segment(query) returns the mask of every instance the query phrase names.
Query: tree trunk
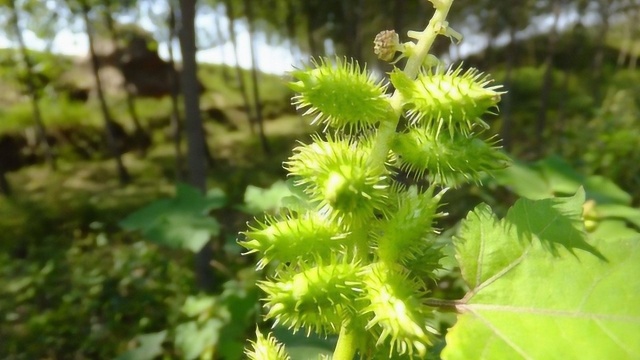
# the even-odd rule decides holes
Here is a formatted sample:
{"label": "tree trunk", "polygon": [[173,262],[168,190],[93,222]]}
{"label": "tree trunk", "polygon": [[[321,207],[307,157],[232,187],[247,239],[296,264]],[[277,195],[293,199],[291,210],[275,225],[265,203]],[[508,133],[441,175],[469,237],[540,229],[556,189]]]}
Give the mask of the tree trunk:
{"label": "tree trunk", "polygon": [[248,0],[244,0],[245,11],[247,16],[248,24],[250,46],[251,62],[252,89],[255,108],[255,121],[258,128],[258,135],[265,155],[270,153],[270,148],[264,130],[262,107],[258,84],[258,71],[255,57],[254,40],[253,42],[254,30],[253,26],[254,22],[252,3]]}
{"label": "tree trunk", "polygon": [[495,46],[495,42],[499,32],[498,27],[498,15],[496,9],[490,9],[489,12],[489,16],[487,20],[487,29],[486,33],[487,39],[487,43],[483,52],[482,58],[482,62],[484,67],[489,67],[494,66]]}
{"label": "tree trunk", "polygon": [[560,0],[554,0],[552,5],[553,9],[553,24],[548,36],[547,49],[544,64],[545,71],[543,77],[543,81],[541,91],[540,105],[536,123],[536,151],[539,156],[543,155],[543,150],[544,134],[546,126],[550,92],[551,92],[553,85],[553,60],[557,38],[557,30],[560,14],[561,7]]}
{"label": "tree trunk", "polygon": [[0,193],[4,195],[6,197],[10,197],[12,193],[11,188],[8,181],[6,177],[6,172],[3,167],[1,163],[0,164]]}
{"label": "tree trunk", "polygon": [[[636,40],[630,50],[629,58],[628,69],[634,71],[636,68],[640,51],[640,43]],[[631,18],[630,22],[637,25],[640,20],[640,3],[633,5],[633,9],[628,10],[632,12]],[[631,36],[637,39],[640,31],[636,28],[632,29],[633,35]]]}
{"label": "tree trunk", "polygon": [[[223,60],[227,58],[225,50],[225,46],[226,41],[224,37],[220,22],[216,16],[213,20],[217,38],[220,42],[219,49],[220,47],[220,53]],[[230,83],[231,79],[231,75],[229,73],[228,67],[224,65],[221,66],[223,79],[226,83]]]}
{"label": "tree trunk", "polygon": [[[187,154],[187,163],[189,175],[189,183],[204,193],[206,189],[207,170],[206,147],[199,102],[200,88],[197,76],[195,22],[195,14],[196,0],[180,0],[181,18],[180,42],[183,65],[182,72],[182,89],[186,119],[185,126],[188,147]],[[196,255],[196,276],[199,287],[204,290],[212,290],[215,285],[214,275],[210,264],[212,259],[212,243],[207,243]]]}
{"label": "tree trunk", "polygon": [[290,49],[291,55],[294,60],[298,57],[294,50],[295,48],[294,44],[296,44],[296,30],[298,22],[298,18],[302,15],[301,14],[297,7],[297,3],[292,1],[287,1],[287,13],[285,22],[287,31],[287,36],[291,43]]}
{"label": "tree trunk", "polygon": [[596,40],[595,48],[595,52],[592,65],[592,92],[595,103],[601,103],[601,81],[603,73],[604,58],[605,44],[609,29],[610,12],[609,3],[610,0],[598,0],[599,10],[598,12],[601,18],[601,26],[598,32],[598,36]]}
{"label": "tree trunk", "polygon": [[393,3],[393,29],[399,34],[405,34],[404,28],[405,20],[405,0],[395,0]]}
{"label": "tree trunk", "polygon": [[363,8],[363,0],[359,0],[355,1],[342,1],[342,10],[346,20],[344,25],[344,36],[343,40],[346,46],[346,55],[349,57],[361,62],[362,58],[361,54],[362,48],[360,25]]}
{"label": "tree trunk", "polygon": [[231,0],[224,0],[228,21],[228,30],[231,41],[233,45],[235,61],[235,66],[239,89],[243,99],[243,106],[248,119],[250,130],[252,134],[255,134],[255,128],[256,122],[251,109],[243,74],[239,62],[239,58],[234,26],[235,21],[235,17],[233,13],[233,7]]}
{"label": "tree trunk", "polygon": [[90,9],[86,1],[81,1],[82,12],[82,16],[85,23],[85,28],[88,38],[90,54],[92,66],[92,70],[96,85],[96,88],[105,125],[105,129],[107,141],[107,145],[112,155],[116,162],[120,185],[130,182],[131,178],[122,160],[120,151],[115,134],[115,125],[108,108],[99,73],[99,65],[94,45],[91,25],[88,15]]}
{"label": "tree trunk", "polygon": [[[566,121],[565,117],[567,112],[566,101],[561,101],[558,108],[557,114],[557,118],[555,123],[556,139],[556,151],[561,154],[562,154],[564,148],[565,138],[565,125]],[[561,94],[566,97],[568,93],[569,84],[570,78],[570,72],[568,68],[563,73],[563,78],[560,90]]]}
{"label": "tree trunk", "polygon": [[173,0],[168,0],[169,12],[168,25],[169,29],[168,50],[170,70],[169,78],[171,91],[170,95],[171,99],[171,129],[175,158],[175,176],[177,181],[183,181],[185,177],[184,174],[182,144],[182,120],[180,116],[178,101],[179,91],[179,81],[175,66],[175,59],[173,51],[173,42],[176,37],[176,15]]}
{"label": "tree trunk", "polygon": [[38,136],[38,143],[42,145],[44,149],[44,154],[47,162],[53,171],[57,170],[57,165],[53,149],[47,137],[44,122],[43,122],[39,105],[39,95],[34,82],[33,65],[30,58],[24,41],[19,23],[19,13],[15,6],[15,1],[13,0],[9,1],[12,13],[11,19],[17,38],[21,55],[26,68],[27,76],[26,80],[31,102],[32,110]]}
{"label": "tree trunk", "polygon": [[503,97],[501,108],[503,121],[501,132],[501,136],[504,149],[508,152],[512,149],[512,135],[511,131],[512,123],[512,101],[510,93],[508,91],[511,85],[512,72],[515,65],[516,39],[516,29],[513,25],[509,30],[509,34],[510,38],[506,53],[505,74],[504,86],[507,92]]}
{"label": "tree trunk", "polygon": [[[139,150],[141,155],[145,155],[150,138],[143,129],[135,107],[135,96],[124,81],[122,85],[122,89],[125,94],[127,109],[134,125],[134,140],[138,143],[135,145],[140,146]],[[108,10],[104,12],[105,22],[116,53],[118,53],[122,50],[118,41],[113,19],[109,10],[111,6],[111,0],[105,0],[105,5]],[[123,65],[118,57],[117,63],[120,68]]]}
{"label": "tree trunk", "polygon": [[622,41],[616,64],[618,68],[622,68],[628,56],[630,56],[634,42],[633,32],[632,28],[632,24],[637,26],[637,24],[632,23],[631,18],[627,18],[622,21],[622,33],[620,37]]}
{"label": "tree trunk", "polygon": [[317,57],[324,54],[322,54],[324,49],[323,44],[319,44],[316,38],[315,34],[317,22],[316,17],[317,16],[315,7],[313,6],[315,2],[309,1],[303,1],[303,5],[304,13],[307,19],[307,40],[309,49],[309,53],[311,57]]}

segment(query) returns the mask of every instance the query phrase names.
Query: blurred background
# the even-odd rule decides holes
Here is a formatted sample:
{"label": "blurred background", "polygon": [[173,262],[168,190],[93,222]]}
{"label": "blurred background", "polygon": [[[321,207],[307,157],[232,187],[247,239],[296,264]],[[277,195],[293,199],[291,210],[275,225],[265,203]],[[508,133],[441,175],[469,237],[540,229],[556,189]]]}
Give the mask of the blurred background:
{"label": "blurred background", "polygon": [[[164,358],[241,359],[245,339],[252,337],[260,312],[252,257],[242,255],[234,240],[254,217],[278,207],[283,196],[290,194],[282,164],[298,141],[307,142],[316,129],[291,106],[288,71],[310,65],[310,58],[342,56],[355,59],[381,78],[393,68],[373,55],[373,39],[380,30],[395,29],[406,42],[406,31],[423,29],[434,10],[427,0],[197,0],[0,0],[0,305],[0,359],[145,359]],[[634,209],[640,200],[640,0],[455,0],[447,21],[465,37],[459,45],[444,37],[437,40],[432,52],[451,66],[477,67],[506,89],[498,113],[486,119],[506,152],[514,158],[522,172],[487,180],[487,190],[468,185],[449,201],[452,224],[481,200],[505,209],[517,195],[557,195],[575,190],[574,184],[586,184]],[[453,271],[431,290],[447,299],[460,296],[463,287]],[[332,340],[315,339],[298,348],[299,354],[330,349]],[[554,170],[557,184],[541,175],[539,182],[529,184],[533,174]],[[299,338],[280,335],[295,348]],[[444,332],[452,319],[442,319]]]}

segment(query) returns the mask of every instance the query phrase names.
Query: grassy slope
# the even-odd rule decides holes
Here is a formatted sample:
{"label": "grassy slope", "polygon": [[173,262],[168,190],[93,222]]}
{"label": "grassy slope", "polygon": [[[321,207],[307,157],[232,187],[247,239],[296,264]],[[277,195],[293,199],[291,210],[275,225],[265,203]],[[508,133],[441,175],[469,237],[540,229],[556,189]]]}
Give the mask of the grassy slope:
{"label": "grassy slope", "polygon": [[[124,161],[134,177],[134,182],[123,188],[117,184],[113,160],[80,161],[75,158],[61,158],[59,171],[54,173],[43,164],[31,166],[8,174],[8,179],[15,192],[13,199],[0,198],[0,313],[4,314],[0,326],[0,354],[19,354],[27,358],[57,358],[76,354],[78,358],[111,358],[124,350],[128,342],[137,334],[165,329],[172,325],[186,296],[196,292],[191,271],[191,255],[185,252],[166,250],[144,241],[137,234],[123,233],[116,224],[125,216],[156,198],[173,193],[173,151],[164,127],[153,134],[154,144],[143,159],[134,152],[125,154]],[[209,144],[216,162],[210,173],[210,186],[223,188],[232,201],[224,217],[225,236],[235,236],[248,217],[233,209],[233,205],[241,201],[247,184],[266,186],[284,176],[281,166],[297,139],[302,138],[311,130],[297,115],[284,111],[290,106],[286,101],[288,91],[283,78],[261,75],[260,90],[268,110],[279,116],[266,122],[266,132],[274,152],[270,156],[263,153],[255,135],[249,131],[246,117],[241,110],[242,101],[236,89],[222,78],[220,67],[203,65],[200,74],[207,90],[202,97],[202,108],[220,107],[238,131],[205,118]],[[41,103],[47,126],[51,129],[58,127],[102,127],[96,101],[85,104],[45,96]],[[16,95],[15,104],[0,109],[0,134],[19,132],[31,125],[29,105]],[[168,99],[140,99],[136,105],[144,126],[155,120],[168,118],[170,107]],[[113,97],[108,100],[116,117],[127,129],[133,128],[122,99]],[[17,84],[3,79],[0,83],[14,90]]]}
{"label": "grassy slope", "polygon": [[[123,157],[136,181],[124,188],[117,186],[113,161],[63,161],[60,172],[52,173],[43,165],[34,166],[9,174],[9,180],[17,192],[14,200],[0,199],[0,313],[6,314],[0,325],[0,354],[22,354],[28,358],[38,358],[49,352],[51,358],[76,353],[79,358],[110,358],[125,348],[127,341],[137,334],[161,330],[172,324],[168,317],[175,315],[185,296],[194,292],[190,254],[167,251],[149,244],[136,235],[124,233],[118,229],[117,222],[129,213],[155,198],[173,192],[173,153],[164,131],[158,130],[153,137],[156,142],[144,159],[131,152]],[[201,78],[207,90],[202,99],[202,108],[219,107],[240,130],[232,131],[226,126],[207,120],[208,141],[217,162],[210,172],[210,187],[221,186],[230,197],[232,204],[241,202],[246,184],[266,186],[275,180],[285,178],[280,163],[289,155],[295,139],[304,139],[310,128],[295,115],[285,114],[267,122],[266,130],[275,154],[267,156],[261,150],[256,136],[251,134],[241,108],[242,100],[233,84],[223,79],[220,67],[202,66]],[[43,101],[45,120],[49,126],[101,126],[97,105],[93,100],[86,105],[45,97]],[[521,87],[514,89],[518,102],[525,106],[513,110],[522,130],[517,136],[525,137],[532,123],[538,99],[541,68],[521,68],[515,76]],[[585,102],[585,71],[571,74],[569,86],[571,116],[580,117],[576,124],[589,118],[596,105]],[[8,97],[15,106],[3,105],[0,109],[0,133],[18,131],[31,124],[28,103],[14,104],[18,96]],[[273,113],[278,113],[289,106],[286,101],[288,94],[283,78],[264,75],[260,84],[261,92]],[[138,101],[138,110],[145,124],[168,116],[169,100],[146,99]],[[244,227],[243,216],[229,207],[227,235],[233,236]],[[132,128],[122,98],[110,98],[115,115],[128,129]],[[0,74],[0,87],[6,95],[16,94],[16,82],[5,81],[12,73],[5,68]],[[501,72],[485,69],[499,79]]]}

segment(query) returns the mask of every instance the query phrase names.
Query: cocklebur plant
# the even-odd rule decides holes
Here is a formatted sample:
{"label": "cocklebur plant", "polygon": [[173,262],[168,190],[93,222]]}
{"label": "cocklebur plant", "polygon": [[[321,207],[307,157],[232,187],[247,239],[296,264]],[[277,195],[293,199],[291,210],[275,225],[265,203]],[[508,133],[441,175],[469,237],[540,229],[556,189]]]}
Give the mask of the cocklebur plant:
{"label": "cocklebur plant", "polygon": [[[467,182],[478,183],[486,174],[505,167],[509,158],[498,150],[495,139],[481,137],[487,126],[481,115],[495,111],[502,91],[476,69],[446,68],[428,50],[438,34],[459,41],[460,37],[445,21],[452,0],[431,0],[436,10],[425,30],[408,32],[409,41],[401,44],[399,35],[387,30],[376,37],[374,51],[380,58],[395,64],[406,58],[405,68],[392,70],[388,77],[395,91],[389,95],[387,82],[377,80],[355,61],[348,59],[321,59],[293,73],[294,104],[323,126],[324,133],[315,135],[310,144],[299,145],[284,166],[305,195],[287,201],[288,210],[250,225],[239,244],[259,257],[258,268],[271,271],[259,287],[264,291],[265,319],[296,331],[338,336],[332,360],[425,358],[435,338],[435,312],[443,308],[457,311],[456,323],[446,333],[446,345],[440,354],[443,359],[640,358],[640,302],[633,301],[639,292],[640,234],[617,223],[592,224],[597,212],[583,210],[586,197],[602,199],[602,193],[577,188],[574,197],[562,198],[535,197],[518,200],[500,220],[485,203],[477,206],[462,222],[452,242],[461,276],[469,290],[461,300],[431,299],[425,282],[435,280],[442,253],[436,242],[435,219],[445,216],[439,206],[445,191]],[[270,334],[258,333],[245,351],[249,359],[290,359],[286,348]],[[406,185],[400,180],[406,175],[430,182],[427,188]],[[575,183],[566,181],[566,172],[544,174],[561,181],[563,191]],[[588,234],[584,224],[597,225]]]}
{"label": "cocklebur plant", "polygon": [[[432,0],[435,12],[426,29],[407,33],[411,41],[402,44],[394,31],[384,31],[376,38],[374,50],[379,57],[394,64],[401,58],[406,58],[404,69],[395,68],[388,77],[395,90],[391,95],[386,82],[377,80],[365,67],[350,59],[319,59],[306,68],[294,71],[291,87],[296,93],[292,103],[324,127],[323,133],[313,137],[313,143],[298,146],[284,166],[307,197],[307,206],[293,209],[281,217],[269,217],[249,227],[239,244],[259,257],[258,268],[270,267],[274,273],[259,285],[265,294],[266,319],[298,331],[323,335],[338,334],[333,360],[352,359],[357,354],[362,358],[424,358],[436,332],[432,325],[434,309],[425,304],[428,277],[434,277],[442,254],[434,242],[439,230],[434,227],[434,220],[445,215],[439,209],[440,200],[447,189],[469,182],[479,182],[483,175],[506,166],[509,159],[496,147],[496,141],[480,136],[487,125],[480,116],[495,110],[501,95],[500,86],[493,85],[488,77],[473,69],[447,68],[428,51],[437,35],[459,40],[460,35],[448,27],[446,19],[452,0]],[[246,351],[251,359],[287,359],[286,350],[270,335],[266,337],[258,332],[257,339]],[[430,181],[427,189],[402,184],[397,177],[400,172]]]}

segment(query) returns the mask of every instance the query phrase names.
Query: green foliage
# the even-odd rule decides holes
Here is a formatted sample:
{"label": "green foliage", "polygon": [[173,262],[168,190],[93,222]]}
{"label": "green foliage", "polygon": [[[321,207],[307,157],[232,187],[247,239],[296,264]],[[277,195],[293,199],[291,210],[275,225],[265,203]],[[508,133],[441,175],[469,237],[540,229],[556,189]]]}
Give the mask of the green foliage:
{"label": "green foliage", "polygon": [[[202,106],[205,108],[213,106],[218,107],[239,107],[244,106],[242,95],[238,90],[237,78],[232,81],[224,75],[232,72],[231,68],[224,65],[202,63],[198,65],[199,69],[198,75],[204,86],[212,96],[202,98]],[[289,100],[291,96],[291,92],[283,82],[281,77],[276,75],[261,73],[258,86],[262,104],[265,108],[265,114],[270,106],[278,109],[273,109],[275,113],[280,113],[289,108]],[[245,69],[241,69],[240,74],[247,85],[251,83],[251,72]],[[250,102],[255,102],[252,91],[247,94]]]}
{"label": "green foliage", "polygon": [[144,236],[153,242],[175,248],[180,248],[198,252],[209,240],[213,236],[218,235],[220,226],[217,221],[208,215],[209,211],[222,207],[225,200],[224,195],[219,191],[213,190],[204,196],[196,189],[185,184],[178,184],[175,198],[158,200],[130,215],[120,223],[123,229],[130,231],[141,231]]}
{"label": "green foliage", "polygon": [[[42,355],[44,349],[61,356],[65,354],[76,353],[95,358],[112,358],[125,339],[153,331],[166,326],[173,315],[173,307],[179,305],[181,294],[188,291],[192,280],[187,268],[178,261],[167,263],[166,257],[146,242],[137,242],[125,247],[106,235],[99,236],[91,235],[74,239],[74,245],[62,251],[56,249],[48,250],[43,246],[41,251],[47,251],[48,260],[42,264],[37,261],[42,255],[32,254],[28,261],[12,259],[6,254],[2,254],[2,298],[0,306],[4,321],[0,329],[4,336],[0,349],[3,354],[17,354],[29,358],[36,358]],[[149,339],[139,339],[143,344],[142,352],[152,351],[154,346]],[[49,241],[56,240],[50,236]]]}
{"label": "green foliage", "polygon": [[[215,317],[207,317],[203,319],[198,319],[183,323],[177,326],[175,330],[176,334],[175,339],[176,346],[182,354],[183,358],[191,360],[196,358],[203,353],[210,353],[219,340],[220,331],[224,323],[223,320]],[[220,311],[214,298],[210,297],[203,297],[199,298],[189,297],[185,303],[182,310],[188,317],[193,318],[201,314],[208,312],[219,313]]]}
{"label": "green foliage", "polygon": [[[72,68],[73,64],[70,58],[39,51],[28,50],[27,53],[32,64],[32,72],[34,85],[41,95],[46,88],[51,86],[67,71]],[[19,85],[21,93],[26,94],[28,90],[26,85],[27,81],[27,73],[26,68],[17,49],[0,49],[0,79],[11,83],[15,82]]]}
{"label": "green foliage", "polygon": [[[254,272],[244,274],[241,270],[236,274],[237,278],[224,282],[222,294],[216,295],[207,295],[187,296],[181,310],[181,315],[164,332],[168,334],[164,341],[171,343],[176,354],[182,359],[211,358],[218,356],[227,359],[241,359],[246,330],[252,322],[252,317],[258,297]],[[193,187],[183,184],[178,184],[174,198],[157,200],[133,213],[120,222],[120,226],[129,231],[141,231],[144,236],[152,242],[174,248],[187,249],[197,253],[212,237],[219,234],[220,226],[216,220],[209,216],[209,211],[223,207],[226,200],[222,192],[214,189],[204,195]],[[119,358],[126,359],[142,360],[150,356],[157,356],[165,353],[138,339],[139,346],[122,354]]]}
{"label": "green foliage", "polygon": [[224,284],[224,289],[220,295],[200,295],[187,297],[181,309],[181,317],[169,328],[157,333],[152,333],[138,336],[134,339],[138,346],[119,355],[117,360],[138,360],[153,359],[166,353],[161,344],[171,344],[176,356],[182,359],[213,358],[217,356],[226,359],[241,359],[246,331],[252,320],[258,295],[254,277],[242,275],[240,271],[238,280],[230,280]]}
{"label": "green foliage", "polygon": [[[39,358],[48,352],[53,357],[63,357],[69,354],[95,358],[113,358],[126,341],[138,334],[156,332],[171,318],[172,307],[182,301],[179,294],[187,292],[193,279],[178,255],[171,264],[166,262],[166,256],[151,244],[140,242],[138,237],[126,236],[116,231],[115,222],[126,214],[128,205],[148,201],[157,195],[162,182],[156,182],[156,187],[139,188],[135,196],[114,188],[96,164],[84,163],[82,168],[63,168],[57,173],[48,172],[46,168],[34,167],[13,176],[14,183],[26,186],[18,188],[14,199],[0,199],[0,227],[2,231],[0,238],[0,310],[2,314],[0,350],[4,357]],[[110,189],[104,193],[91,182],[90,175],[98,175],[99,183]],[[75,187],[74,193],[68,190]]]}
{"label": "green foliage", "polygon": [[[388,354],[392,356],[424,357],[436,331],[429,323],[434,319],[433,308],[424,304],[428,290],[421,276],[434,277],[442,254],[435,242],[434,221],[438,216],[438,205],[444,191],[435,191],[436,186],[452,186],[468,181],[477,181],[482,173],[504,166],[507,158],[472,132],[473,127],[485,125],[478,117],[496,105],[499,97],[496,87],[488,87],[488,80],[476,71],[419,70],[434,36],[434,29],[446,35],[455,33],[440,26],[451,3],[436,3],[436,15],[426,30],[412,35],[419,42],[397,49],[409,58],[408,70],[392,72],[392,81],[397,89],[393,96],[386,94],[384,85],[375,81],[352,60],[340,61],[335,65],[327,61],[314,62],[315,68],[294,71],[295,82],[290,86],[300,94],[294,96],[294,103],[329,128],[337,130],[337,135],[312,136],[313,143],[299,146],[285,164],[302,196],[290,198],[289,214],[252,225],[239,244],[259,256],[258,268],[271,267],[274,271],[270,278],[259,284],[265,294],[266,317],[297,331],[339,336],[333,359],[351,359],[357,351],[366,359]],[[425,191],[397,183],[391,163],[393,159],[400,159],[412,174],[421,177],[428,172],[434,185]],[[410,119],[405,129],[396,130],[401,112]],[[430,148],[444,149],[430,160],[427,156]],[[424,135],[417,141],[405,141],[413,134]],[[482,149],[485,156],[478,156],[476,149]],[[467,153],[468,143],[475,143]]]}
{"label": "green foliage", "polygon": [[157,333],[146,334],[137,336],[135,340],[139,345],[138,347],[127,352],[117,357],[116,360],[151,360],[162,354],[162,344],[165,340],[167,333],[166,329]]}
{"label": "green foliage", "polygon": [[502,171],[496,172],[495,182],[521,196],[530,199],[542,199],[558,195],[563,196],[573,194],[581,188],[585,191],[587,200],[583,206],[585,225],[588,231],[598,238],[602,236],[608,237],[612,234],[634,233],[635,231],[626,227],[631,226],[638,230],[640,229],[640,209],[632,205],[632,197],[609,179],[596,175],[584,176],[575,170],[563,159],[556,157],[550,157],[531,164],[516,162],[512,166]]}
{"label": "green foliage", "polygon": [[[587,126],[588,135],[583,135],[589,146],[577,146],[583,153],[584,166],[587,173],[605,174],[621,184],[626,184],[627,189],[631,190],[640,185],[640,165],[640,151],[636,145],[638,139],[634,136],[640,122],[640,98],[637,85],[627,83],[609,90],[604,100],[601,108]],[[640,77],[637,73],[627,74],[623,73],[619,75],[638,81]]]}
{"label": "green foliage", "polygon": [[[54,128],[67,128],[82,125],[88,128],[95,127],[99,124],[99,119],[93,109],[82,104],[75,102],[69,101],[66,97],[54,98],[49,97],[40,101],[39,103],[45,124]],[[13,132],[34,126],[33,125],[33,111],[30,103],[22,102],[5,109],[0,109],[0,115],[4,119],[0,124],[0,132]]]}
{"label": "green foliage", "polygon": [[[501,171],[511,160],[496,148],[496,141],[479,136],[487,125],[480,117],[495,108],[502,92],[477,70],[445,70],[426,54],[436,34],[458,37],[444,22],[451,1],[433,1],[436,12],[424,32],[408,32],[417,43],[399,44],[396,38],[392,49],[408,59],[405,69],[394,69],[389,76],[396,90],[393,95],[386,94],[383,83],[374,81],[354,60],[314,62],[314,67],[293,72],[294,103],[316,122],[324,122],[327,134],[312,136],[312,143],[298,146],[284,166],[294,178],[294,194],[286,199],[284,215],[269,216],[244,232],[239,244],[258,257],[257,268],[269,273],[259,285],[264,294],[265,319],[298,331],[338,337],[332,359],[426,358],[439,342],[438,307],[457,310],[457,323],[450,328],[442,354],[442,358],[518,358],[585,357],[600,358],[611,352],[621,357],[637,356],[638,347],[631,342],[638,336],[639,308],[628,301],[640,286],[637,280],[623,285],[624,274],[637,271],[637,233],[606,222],[599,223],[599,205],[615,204],[607,211],[635,222],[638,214],[623,206],[629,203],[625,193],[599,177],[583,178],[554,157],[533,167],[520,165]],[[495,172],[499,183],[538,200],[520,199],[500,221],[484,203],[468,215],[454,240],[456,265],[443,265],[447,244],[439,243],[434,222],[447,215],[438,211],[446,188],[479,182]],[[430,299],[430,280],[443,281],[457,265],[469,289],[461,300]],[[262,352],[286,359],[285,349],[273,337],[259,334],[247,352],[252,359]],[[429,187],[408,186],[399,182],[398,169],[417,182],[428,181]],[[376,43],[378,55],[389,61],[394,57],[387,53]],[[586,185],[591,200],[586,203],[582,183]],[[618,230],[605,235],[599,226]],[[569,198],[553,198],[557,194],[576,194]],[[564,345],[568,336],[571,346]]]}
{"label": "green foliage", "polygon": [[442,354],[445,359],[511,358],[569,358],[600,359],[604,357],[635,358],[640,355],[640,348],[636,340],[640,323],[640,306],[630,298],[640,290],[640,280],[627,275],[637,272],[640,261],[639,235],[627,237],[612,233],[601,239],[585,237],[581,216],[584,193],[580,192],[571,198],[532,201],[520,199],[503,220],[498,220],[486,205],[479,206],[468,216],[456,241],[456,254],[464,278],[470,289],[464,299],[455,306],[462,314],[447,336],[447,346]]}
{"label": "green foliage", "polygon": [[631,197],[610,180],[601,176],[595,175],[585,176],[573,169],[568,162],[556,156],[551,156],[531,164],[515,161],[509,168],[495,172],[495,182],[508,188],[519,196],[531,199],[541,199],[559,195],[572,195],[582,186],[584,187],[588,198],[601,203],[613,203],[631,205]]}
{"label": "green foliage", "polygon": [[[636,133],[638,114],[637,70],[602,79],[610,87],[599,110],[589,90],[590,74],[575,71],[575,64],[591,72],[592,56],[556,56],[571,72],[554,71],[545,149],[570,155],[571,164],[552,157],[528,166],[518,162],[503,171],[509,160],[497,147],[497,139],[483,132],[485,111],[494,107],[501,92],[461,67],[444,70],[432,54],[412,69],[391,72],[401,96],[386,94],[386,82],[373,79],[363,62],[341,57],[321,60],[293,73],[297,104],[333,131],[313,138],[311,144],[300,146],[286,164],[295,176],[268,189],[248,187],[244,204],[226,207],[217,221],[207,213],[223,205],[182,188],[174,198],[160,200],[124,222],[135,234],[120,232],[114,222],[164,186],[160,172],[137,171],[154,180],[122,189],[111,188],[110,171],[94,171],[89,162],[62,165],[81,175],[43,193],[60,176],[39,170],[26,182],[20,174],[9,174],[22,196],[33,198],[33,204],[0,200],[0,244],[7,253],[0,254],[0,354],[9,358],[113,358],[120,352],[120,359],[187,358],[241,359],[244,340],[257,334],[248,358],[280,358],[315,359],[336,349],[334,359],[352,359],[352,350],[372,359],[438,358],[445,345],[444,333],[460,317],[448,336],[444,357],[537,358],[637,358],[638,312],[632,297],[637,293],[639,209],[633,207],[638,198]],[[326,34],[340,49],[342,32],[355,23],[360,38],[371,38],[386,13],[404,12],[405,25],[424,15],[424,4],[399,2],[346,6],[341,2],[274,2],[259,14],[279,32],[291,30],[307,45],[306,21],[296,22],[290,16],[302,14],[316,29],[309,43]],[[101,141],[97,103],[68,102],[60,81],[71,62],[59,56],[46,59],[32,52],[45,122],[58,142],[73,128]],[[174,249],[198,249],[204,239],[216,234],[231,238],[246,219],[234,212],[267,213],[242,233],[241,243],[253,257],[239,260],[231,251],[216,269],[226,272],[222,294],[198,294],[192,283],[192,253]],[[240,201],[246,182],[266,183],[262,171],[283,159],[255,157],[255,147],[240,147],[228,141],[247,134],[212,131],[215,155],[230,163],[215,167],[230,201]],[[31,110],[24,97],[24,76],[12,49],[0,62],[0,133],[17,133],[33,125]],[[540,102],[544,68],[514,69],[511,88],[517,152],[526,153]],[[201,65],[200,74],[206,89],[204,107],[222,108],[234,123],[244,124],[240,95],[218,66]],[[455,245],[472,247],[457,262],[450,237],[457,231],[455,209],[467,207],[477,199],[458,195],[465,190],[485,198],[500,215],[502,202],[474,186],[483,183],[500,192],[504,187],[529,200],[520,200],[500,221],[486,205],[479,205],[463,224]],[[263,76],[259,92],[266,94],[265,113],[289,111],[289,93],[279,77]],[[136,103],[144,125],[156,129],[168,123],[169,99],[138,99]],[[150,158],[142,160],[126,154],[127,165],[170,160],[166,135],[156,130]],[[259,295],[256,282],[266,291],[266,313],[279,323],[272,331],[253,331]],[[497,16],[482,3],[467,2],[449,17]],[[123,99],[109,95],[115,119],[131,130]],[[404,59],[415,59],[421,48],[410,42],[391,47]],[[252,271],[238,270],[255,256],[265,280]],[[509,259],[507,254],[524,258],[506,272],[496,270]],[[474,283],[474,267],[494,275],[483,283]],[[454,36],[447,23],[437,23],[430,33]],[[500,6],[497,17],[507,21],[514,7]],[[458,265],[472,290],[463,297]],[[261,167],[239,176],[235,169],[249,163]],[[470,88],[491,94],[477,99],[461,90]],[[267,122],[267,130],[284,133],[280,122]],[[96,195],[96,181],[110,190],[107,196]],[[575,194],[582,185],[586,191],[566,200],[549,197]],[[67,149],[56,143],[56,150],[68,161]],[[277,137],[275,145],[284,150],[290,143]],[[296,135],[307,130],[295,119]],[[69,196],[68,187],[87,189]],[[301,329],[293,336],[283,325]],[[42,3],[28,0],[29,11]],[[154,242],[139,242],[141,233]],[[45,21],[26,21],[38,28]],[[103,209],[115,203],[123,209]],[[328,339],[314,338],[316,330]],[[628,342],[627,353],[617,352]]]}

